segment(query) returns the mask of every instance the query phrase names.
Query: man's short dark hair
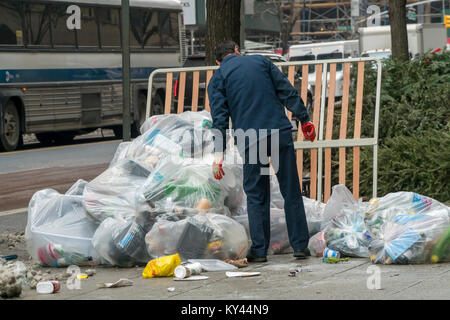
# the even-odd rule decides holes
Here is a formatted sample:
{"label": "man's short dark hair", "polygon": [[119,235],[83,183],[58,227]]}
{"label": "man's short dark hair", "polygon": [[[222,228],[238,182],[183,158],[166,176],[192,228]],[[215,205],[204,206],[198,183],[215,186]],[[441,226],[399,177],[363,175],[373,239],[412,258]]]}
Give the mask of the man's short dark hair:
{"label": "man's short dark hair", "polygon": [[226,41],[216,46],[215,51],[216,60],[220,62],[222,61],[225,56],[231,53],[233,53],[235,52],[235,48],[237,45],[235,42],[231,41]]}

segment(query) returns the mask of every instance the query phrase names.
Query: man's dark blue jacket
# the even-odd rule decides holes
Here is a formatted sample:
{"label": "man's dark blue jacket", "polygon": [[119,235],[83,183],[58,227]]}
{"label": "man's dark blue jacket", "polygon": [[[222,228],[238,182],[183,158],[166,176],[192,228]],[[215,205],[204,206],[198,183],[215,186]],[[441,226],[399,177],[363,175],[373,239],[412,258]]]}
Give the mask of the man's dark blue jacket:
{"label": "man's dark blue jacket", "polygon": [[[229,127],[229,117],[231,117],[233,129],[241,129],[245,131],[249,129],[277,129],[281,130],[286,129],[290,130],[292,126],[285,112],[284,106],[303,124],[310,121],[307,111],[296,89],[291,84],[285,75],[271,62],[261,55],[240,56],[232,54],[223,59],[220,67],[214,74],[208,86],[208,94],[210,102],[213,122],[212,127],[221,131],[222,137],[226,137],[226,131]],[[223,139],[223,152],[226,147],[226,139]]]}

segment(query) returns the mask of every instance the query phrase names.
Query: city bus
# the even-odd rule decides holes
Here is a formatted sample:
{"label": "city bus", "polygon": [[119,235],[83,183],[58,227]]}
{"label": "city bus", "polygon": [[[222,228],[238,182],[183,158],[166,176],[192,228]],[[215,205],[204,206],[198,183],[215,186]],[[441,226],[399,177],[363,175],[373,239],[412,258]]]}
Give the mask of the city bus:
{"label": "city bus", "polygon": [[[22,135],[33,133],[42,144],[71,141],[75,135],[88,133],[99,128],[112,129],[117,136],[122,137],[122,110],[121,0],[0,0],[0,150],[13,151],[23,142]],[[185,56],[185,38],[181,3],[176,0],[130,0],[131,103],[132,127],[136,133],[144,120],[147,95],[148,76],[155,68],[180,67]],[[154,105],[152,109],[155,114],[162,113],[165,84],[156,82],[151,94]]]}

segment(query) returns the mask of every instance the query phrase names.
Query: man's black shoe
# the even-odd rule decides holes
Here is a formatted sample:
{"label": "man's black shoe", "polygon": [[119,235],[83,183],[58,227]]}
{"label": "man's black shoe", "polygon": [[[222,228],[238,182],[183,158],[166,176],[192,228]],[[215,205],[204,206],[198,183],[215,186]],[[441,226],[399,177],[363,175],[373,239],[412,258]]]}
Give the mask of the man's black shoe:
{"label": "man's black shoe", "polygon": [[247,261],[250,262],[267,262],[267,257],[265,256],[256,256],[250,253],[250,254],[247,255]]}
{"label": "man's black shoe", "polygon": [[311,256],[310,251],[308,248],[303,249],[305,250],[299,251],[294,251],[293,257],[294,256],[295,258],[302,259],[306,259],[306,257]]}

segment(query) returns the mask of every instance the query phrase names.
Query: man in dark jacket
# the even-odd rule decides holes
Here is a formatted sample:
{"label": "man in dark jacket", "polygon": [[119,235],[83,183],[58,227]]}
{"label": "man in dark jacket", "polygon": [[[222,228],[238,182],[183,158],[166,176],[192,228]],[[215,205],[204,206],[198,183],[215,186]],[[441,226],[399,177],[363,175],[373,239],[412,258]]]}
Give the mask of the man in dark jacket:
{"label": "man in dark jacket", "polygon": [[[292,126],[286,114],[284,106],[301,122],[305,138],[313,141],[315,137],[314,125],[310,121],[307,111],[297,91],[282,72],[271,62],[261,55],[241,56],[237,45],[230,41],[217,46],[215,52],[217,63],[221,66],[214,74],[208,86],[208,94],[210,101],[213,123],[212,128],[221,133],[215,136],[215,160],[213,164],[213,171],[215,178],[220,180],[224,174],[222,167],[223,155],[226,148],[226,132],[229,127],[229,117],[235,131],[241,129],[246,135],[243,142],[238,143],[238,149],[244,161],[243,171],[244,189],[247,196],[247,208],[252,245],[248,257],[248,262],[266,262],[270,239],[270,176],[261,172],[269,167],[268,161],[263,160],[260,152],[256,152],[256,161],[252,160],[252,150],[263,148],[271,158],[272,166],[276,172],[282,195],[285,201],[284,207],[290,244],[294,250],[294,258],[306,258],[309,235],[302,196],[297,172],[296,156],[291,132]],[[278,150],[273,151],[274,144],[277,144]]]}

